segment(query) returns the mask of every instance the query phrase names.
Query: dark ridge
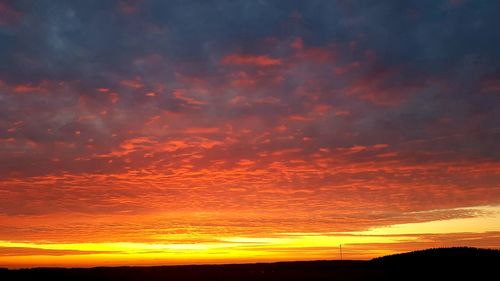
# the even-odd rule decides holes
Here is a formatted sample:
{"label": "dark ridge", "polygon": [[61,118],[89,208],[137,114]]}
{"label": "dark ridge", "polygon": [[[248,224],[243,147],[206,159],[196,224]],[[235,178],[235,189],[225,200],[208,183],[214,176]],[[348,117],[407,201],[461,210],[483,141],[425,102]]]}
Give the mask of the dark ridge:
{"label": "dark ridge", "polygon": [[378,258],[368,261],[356,261],[348,260],[288,262],[218,265],[153,266],[149,267],[127,267],[63,268],[42,268],[7,270],[0,269],[0,280],[12,281],[23,280],[93,280],[104,281],[117,280],[130,281],[181,280],[185,281],[196,280],[232,281],[237,280],[243,281],[258,280],[284,280],[288,281],[299,280],[315,281],[326,280],[410,280],[435,279],[439,278],[445,280],[462,279],[481,280],[483,276],[498,276],[498,265],[500,265],[500,250],[469,248],[440,248],[417,251]]}
{"label": "dark ridge", "polygon": [[392,255],[376,258],[370,261],[375,267],[379,268],[384,272],[387,279],[394,279],[408,275],[412,280],[423,279],[468,280],[481,280],[481,276],[498,276],[498,267],[500,264],[500,250],[472,248],[466,247],[454,247],[450,248],[435,248]]}
{"label": "dark ridge", "polygon": [[407,262],[413,260],[421,262],[428,262],[436,259],[443,260],[443,259],[455,261],[455,262],[462,261],[466,261],[473,262],[474,260],[491,259],[500,258],[500,249],[485,249],[469,247],[451,247],[449,248],[433,248],[397,254],[389,255],[372,259],[373,262],[400,262],[398,261]]}

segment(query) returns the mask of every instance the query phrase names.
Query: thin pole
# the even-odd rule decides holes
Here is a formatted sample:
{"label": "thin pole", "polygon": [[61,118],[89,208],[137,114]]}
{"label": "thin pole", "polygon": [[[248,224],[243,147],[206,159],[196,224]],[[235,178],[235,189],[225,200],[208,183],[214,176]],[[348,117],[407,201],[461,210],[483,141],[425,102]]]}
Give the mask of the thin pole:
{"label": "thin pole", "polygon": [[341,262],[343,259],[342,252],[342,248],[341,244],[339,244],[340,254]]}

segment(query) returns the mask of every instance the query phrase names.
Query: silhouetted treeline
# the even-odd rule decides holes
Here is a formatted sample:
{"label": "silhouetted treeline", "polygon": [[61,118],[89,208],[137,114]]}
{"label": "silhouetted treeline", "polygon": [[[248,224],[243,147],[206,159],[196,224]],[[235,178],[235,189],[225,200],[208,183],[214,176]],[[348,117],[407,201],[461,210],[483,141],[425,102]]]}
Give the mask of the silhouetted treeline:
{"label": "silhouetted treeline", "polygon": [[483,280],[496,280],[500,274],[500,251],[474,248],[439,248],[388,256],[366,261],[316,261],[221,265],[162,266],[144,267],[107,267],[85,268],[42,268],[11,270],[0,270],[0,280],[90,280],[121,280],[125,281],[138,280],[142,281],[167,280],[181,280],[185,281],[194,280],[234,281],[265,280],[305,280],[309,281],[320,280],[429,280],[439,279],[448,280],[458,279]]}

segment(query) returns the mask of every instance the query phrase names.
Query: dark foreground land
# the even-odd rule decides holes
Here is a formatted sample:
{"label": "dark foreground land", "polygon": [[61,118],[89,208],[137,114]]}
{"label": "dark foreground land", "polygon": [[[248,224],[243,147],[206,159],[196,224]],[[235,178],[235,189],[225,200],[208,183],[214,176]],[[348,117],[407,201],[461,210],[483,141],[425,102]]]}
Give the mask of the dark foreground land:
{"label": "dark foreground land", "polygon": [[428,280],[499,280],[500,276],[500,250],[493,250],[470,248],[439,248],[388,256],[366,261],[321,261],[268,263],[229,265],[158,266],[148,267],[111,267],[81,268],[42,268],[11,270],[0,269],[0,280],[95,280],[139,280],[143,281],[156,280],[208,280],[227,281],[266,280],[305,280],[309,281],[320,280]]}

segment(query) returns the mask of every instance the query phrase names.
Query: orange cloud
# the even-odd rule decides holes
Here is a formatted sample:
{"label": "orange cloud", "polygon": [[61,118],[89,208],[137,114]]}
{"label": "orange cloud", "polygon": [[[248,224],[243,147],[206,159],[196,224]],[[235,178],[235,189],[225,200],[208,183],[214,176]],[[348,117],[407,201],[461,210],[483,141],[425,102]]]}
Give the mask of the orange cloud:
{"label": "orange cloud", "polygon": [[161,150],[168,151],[170,152],[185,148],[189,147],[190,146],[186,141],[180,140],[170,140],[172,141],[168,141],[161,144]]}

